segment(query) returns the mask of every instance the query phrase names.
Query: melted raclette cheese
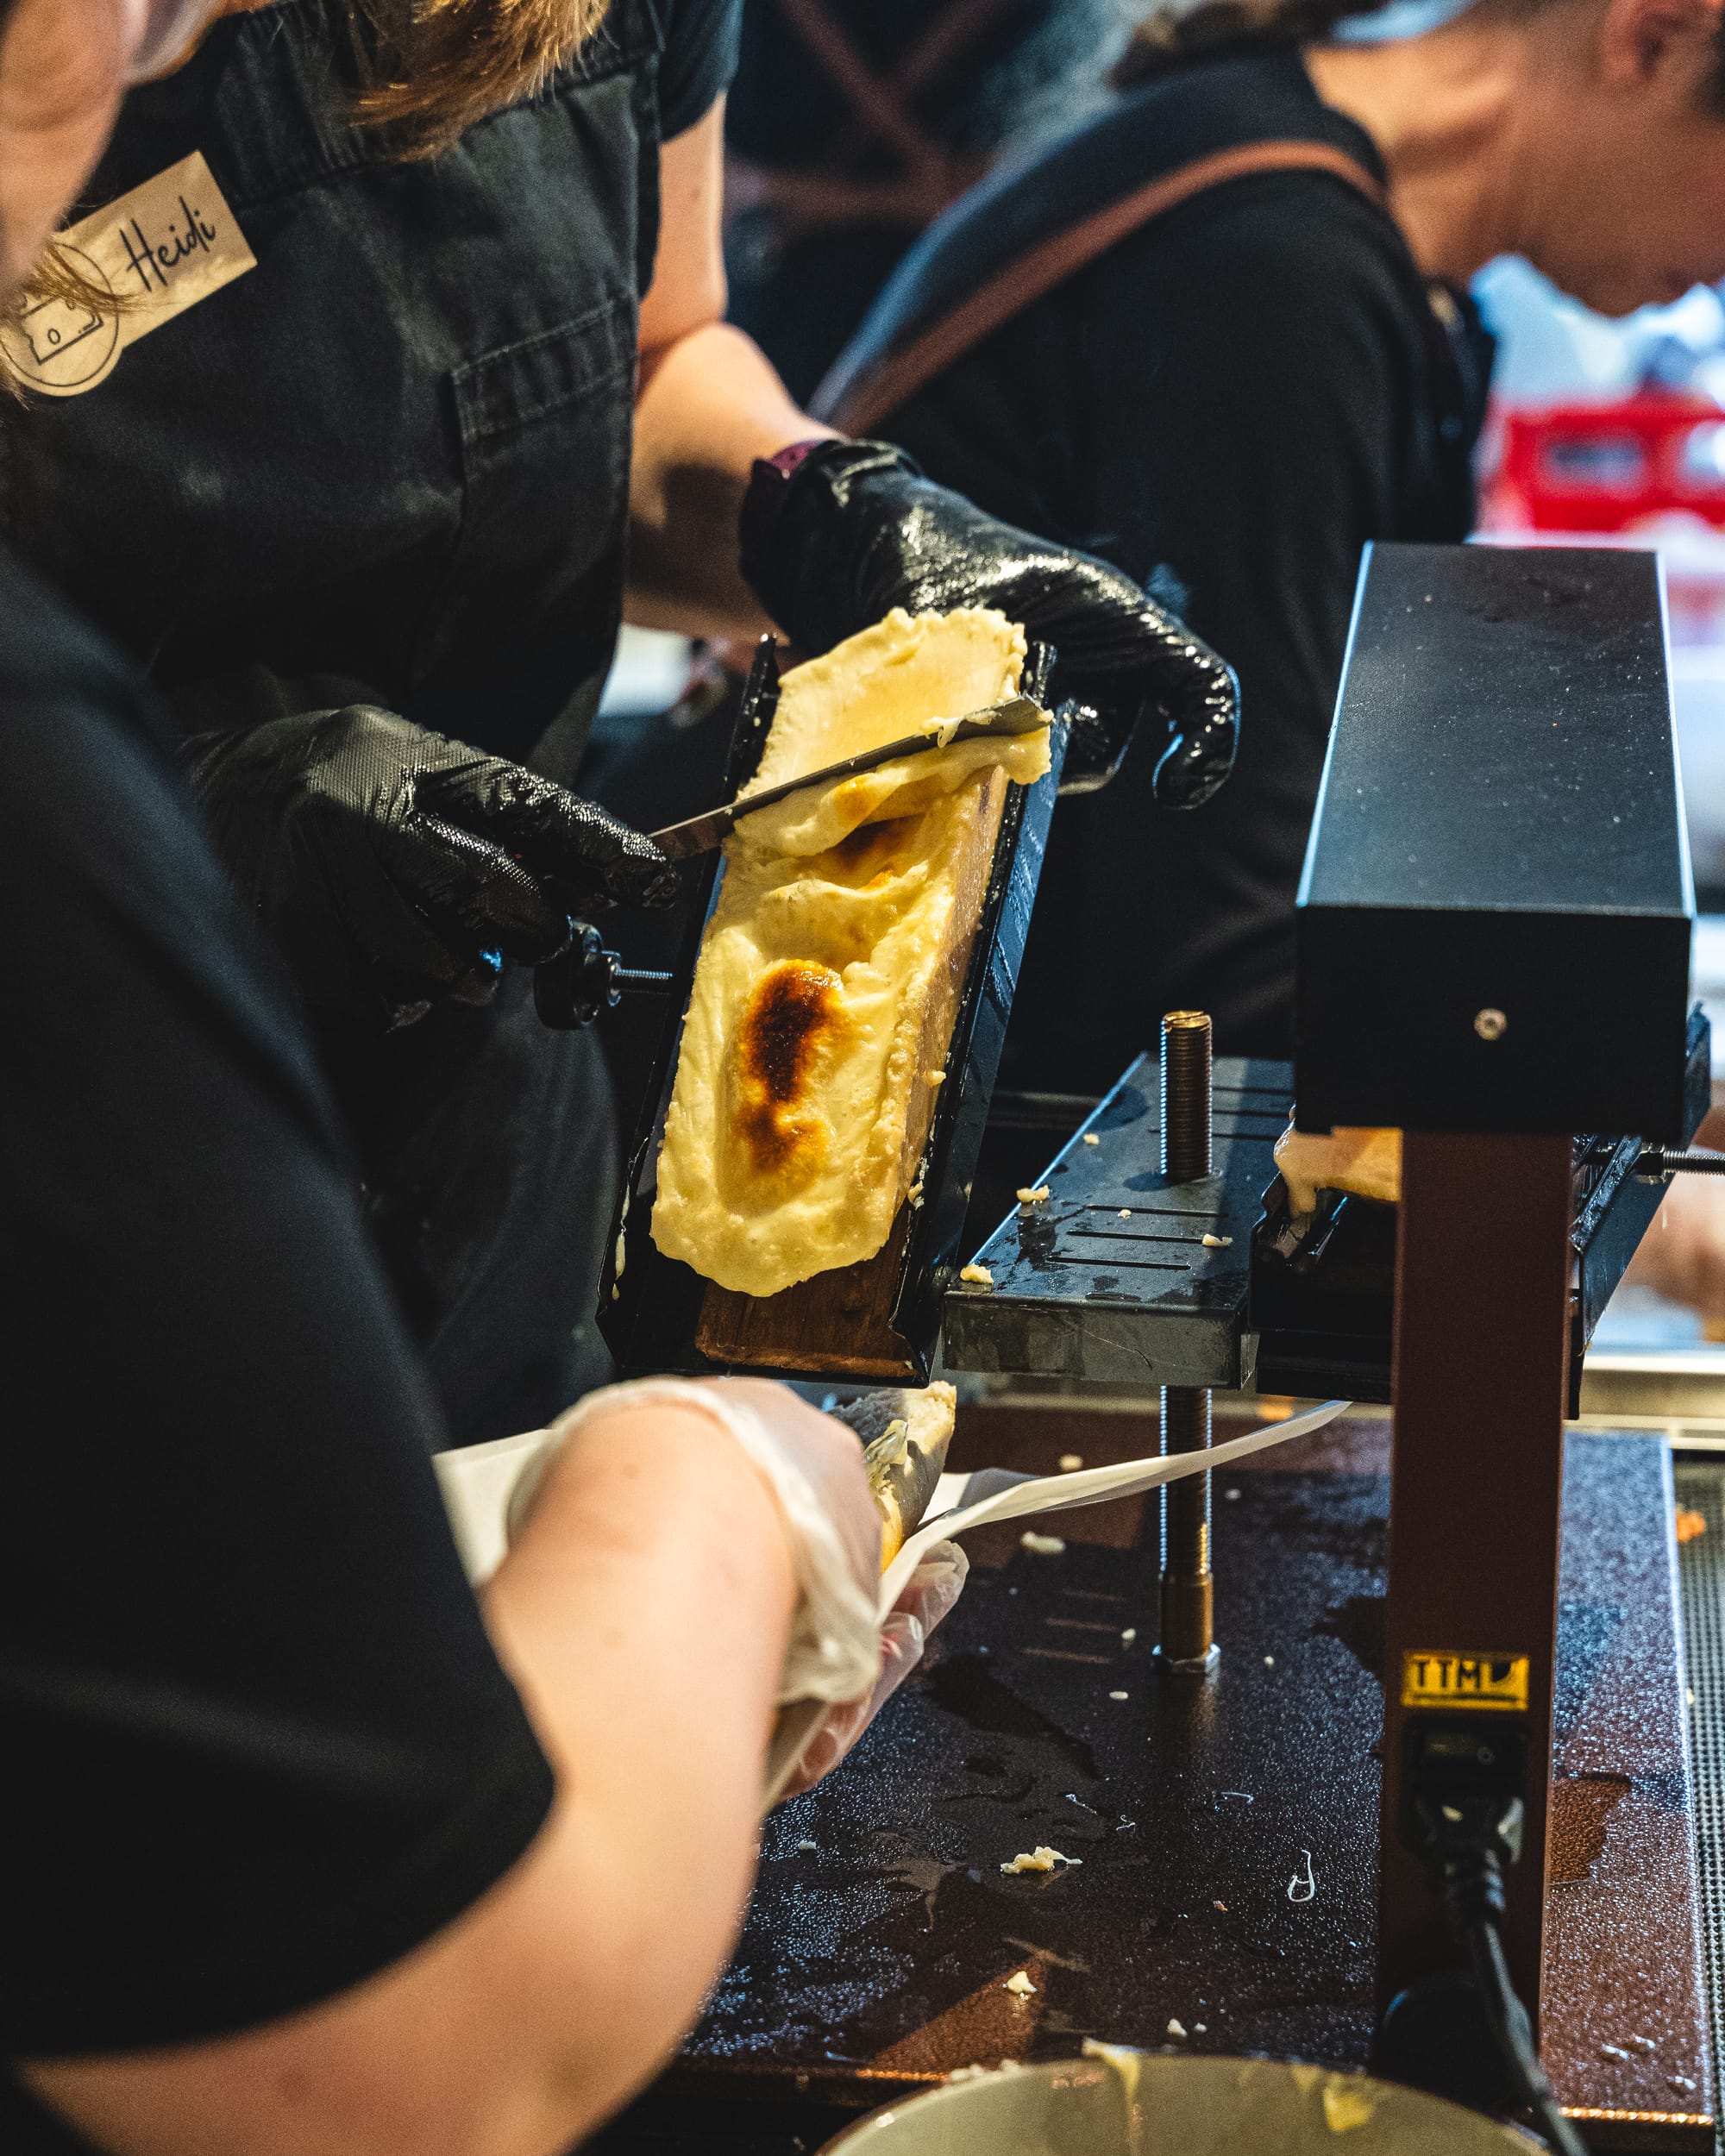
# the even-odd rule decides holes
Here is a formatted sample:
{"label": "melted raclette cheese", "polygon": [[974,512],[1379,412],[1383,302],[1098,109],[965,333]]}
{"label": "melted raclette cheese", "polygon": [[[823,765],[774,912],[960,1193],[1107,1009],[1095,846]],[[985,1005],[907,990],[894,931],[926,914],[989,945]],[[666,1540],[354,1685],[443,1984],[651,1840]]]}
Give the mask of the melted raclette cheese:
{"label": "melted raclette cheese", "polygon": [[1339,1127],[1326,1136],[1300,1132],[1290,1125],[1276,1144],[1273,1156],[1288,1192],[1290,1213],[1296,1221],[1312,1214],[1320,1189],[1330,1189],[1386,1203],[1400,1202],[1402,1133],[1396,1129]]}
{"label": "melted raclette cheese", "polygon": [[[660,1159],[652,1232],[657,1247],[726,1288],[760,1297],[877,1254],[913,1183],[948,1047],[953,975],[969,949],[992,861],[1000,780],[1030,784],[1049,768],[1047,731],[954,743],[787,800],[741,822],[725,843],[724,882],[699,955]],[[913,617],[901,611],[787,676],[755,785],[762,787],[1003,700],[1016,693],[1026,649],[1022,630],[990,609]]]}

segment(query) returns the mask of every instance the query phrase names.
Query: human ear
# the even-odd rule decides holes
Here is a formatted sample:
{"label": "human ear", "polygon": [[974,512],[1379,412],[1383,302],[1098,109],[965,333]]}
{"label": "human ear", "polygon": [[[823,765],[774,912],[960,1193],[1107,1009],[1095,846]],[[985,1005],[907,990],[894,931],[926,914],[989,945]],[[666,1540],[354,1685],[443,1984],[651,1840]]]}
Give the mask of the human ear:
{"label": "human ear", "polygon": [[1609,0],[1596,28],[1595,56],[1600,80],[1608,86],[1622,90],[1651,89],[1680,73],[1686,85],[1699,55],[1710,47],[1719,31],[1725,0]]}

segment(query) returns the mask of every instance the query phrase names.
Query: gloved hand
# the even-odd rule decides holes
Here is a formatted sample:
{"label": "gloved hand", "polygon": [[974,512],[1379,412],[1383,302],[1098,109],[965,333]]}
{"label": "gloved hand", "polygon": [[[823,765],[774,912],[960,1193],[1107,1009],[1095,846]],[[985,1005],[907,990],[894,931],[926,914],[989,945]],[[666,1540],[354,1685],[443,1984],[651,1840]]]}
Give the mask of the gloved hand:
{"label": "gloved hand", "polygon": [[883,1624],[877,1618],[882,1520],[869,1489],[855,1433],[779,1384],[762,1380],[652,1378],[608,1387],[586,1396],[554,1425],[518,1474],[505,1506],[506,1539],[517,1541],[563,1443],[588,1419],[618,1405],[673,1404],[705,1413],[744,1449],[775,1495],[790,1549],[800,1595],[778,1689],[780,1715],[767,1762],[767,1801],[807,1789],[840,1761],[919,1658],[928,1636],[957,1600],[969,1565],[957,1545],[938,1544],[927,1551]]}
{"label": "gloved hand", "polygon": [[957,1542],[938,1542],[929,1548],[910,1577],[881,1630],[881,1671],[873,1690],[862,1700],[830,1708],[820,1720],[782,1793],[785,1797],[801,1794],[832,1771],[849,1753],[890,1697],[920,1661],[929,1637],[957,1601],[969,1573],[969,1560]]}
{"label": "gloved hand", "polygon": [[516,763],[487,755],[374,706],[357,705],[273,719],[251,729],[195,734],[186,743],[188,768],[231,878],[280,948],[308,1004],[402,1026],[423,1016],[436,999],[483,1004],[494,991],[505,958],[534,965],[556,956],[568,942],[572,912],[591,912],[618,902],[653,908],[675,902],[679,874],[651,843],[611,816]]}
{"label": "gloved hand", "polygon": [[555,1458],[570,1435],[591,1418],[619,1406],[673,1406],[701,1413],[743,1450],[775,1500],[800,1595],[777,1693],[778,1703],[853,1702],[869,1695],[881,1671],[877,1609],[882,1527],[854,1433],[780,1384],[767,1380],[659,1378],[630,1381],[590,1393],[553,1425],[540,1449],[524,1464],[506,1502],[506,1532],[511,1544],[518,1538]]}
{"label": "gloved hand", "polygon": [[1166,728],[1154,773],[1154,797],[1163,807],[1194,808],[1212,797],[1230,773],[1238,741],[1239,690],[1232,669],[1117,568],[988,517],[962,496],[932,483],[902,451],[879,442],[830,441],[797,447],[754,467],[740,526],[742,572],[768,613],[802,650],[817,655],[895,608],[943,612],[964,605],[993,605],[1057,649],[1054,695],[1083,705],[1095,718],[1075,730],[1064,781],[1100,783],[1117,762],[1141,717],[1155,711]]}

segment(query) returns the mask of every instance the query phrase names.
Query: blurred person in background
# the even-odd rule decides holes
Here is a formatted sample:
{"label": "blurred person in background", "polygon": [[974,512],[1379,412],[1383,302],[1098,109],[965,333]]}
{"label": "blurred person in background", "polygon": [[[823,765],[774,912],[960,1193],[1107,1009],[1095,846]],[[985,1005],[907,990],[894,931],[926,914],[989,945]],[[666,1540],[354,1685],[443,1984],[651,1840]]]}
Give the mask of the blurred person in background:
{"label": "blurred person in background", "polygon": [[[1484,0],[1394,38],[1338,0],[1207,0],[1145,18],[1115,70],[1113,104],[1028,161],[983,183],[919,242],[812,402],[818,412],[898,442],[932,474],[996,512],[1099,554],[1160,593],[1237,665],[1250,720],[1232,784],[1197,816],[1151,824],[1144,770],[1131,755],[1107,792],[1063,803],[1056,819],[1005,1056],[1005,1082],[1059,1094],[1099,1094],[1153,1037],[1157,1013],[1182,1006],[1211,1011],[1222,1051],[1284,1057],[1292,1053],[1294,902],[1340,671],[1362,548],[1371,539],[1459,542],[1474,523],[1472,454],[1484,419],[1492,348],[1468,285],[1493,258],[1518,254],[1585,305],[1616,316],[1725,275],[1725,42],[1718,0]],[[1721,1186],[1681,1177],[1641,1262],[1669,1290],[1725,1316]]]}
{"label": "blurred person in background", "polygon": [[[1294,900],[1337,686],[1362,548],[1368,540],[1461,541],[1474,521],[1471,453],[1484,418],[1492,346],[1466,289],[1484,262],[1517,251],[1588,305],[1619,313],[1725,273],[1725,63],[1717,0],[1480,0],[1438,27],[1396,41],[1344,42],[1327,34],[1352,11],[1329,0],[1207,0],[1148,17],[1114,73],[1119,94],[1102,116],[975,191],[920,241],[816,398],[817,409],[897,441],[932,474],[993,509],[1097,552],[1165,594],[1237,664],[1250,721],[1232,785],[1198,816],[1151,827],[1133,757],[1106,793],[1063,805],[1057,818],[1007,1053],[1015,1082],[1093,1094],[1115,1079],[1166,1008],[1209,1009],[1225,1053],[1291,1053]],[[1049,244],[1143,190],[1197,174],[1195,191],[1130,229],[962,349],[919,367],[919,342]],[[1201,184],[1208,161],[1244,152],[1262,162]]]}
{"label": "blurred person in background", "polygon": [[1225,668],[1119,571],[982,516],[880,446],[844,441],[800,411],[750,341],[727,323],[720,232],[722,131],[737,0],[241,1],[129,96],[65,236],[67,277],[14,323],[5,352],[29,395],[5,420],[4,518],[17,549],[141,662],[172,705],[188,767],[229,874],[285,957],[356,1149],[370,1220],[457,1435],[474,1441],[542,1423],[605,1366],[584,1337],[613,1206],[616,1138],[596,1044],[537,1024],[528,966],[555,953],[576,912],[674,895],[656,849],[571,794],[624,603],[643,624],[749,638],[774,624],[812,654],[890,610],[993,602],[1059,648],[1066,686],[1122,732],[1150,712],[1167,801],[1189,806],[1220,784],[1233,746],[1235,686]]}
{"label": "blurred person in background", "polygon": [[725,254],[731,287],[730,317],[759,342],[795,396],[807,397],[857,327],[881,287],[920,231],[1068,98],[1082,67],[1125,23],[1121,0],[744,0],[738,66],[726,110]]}

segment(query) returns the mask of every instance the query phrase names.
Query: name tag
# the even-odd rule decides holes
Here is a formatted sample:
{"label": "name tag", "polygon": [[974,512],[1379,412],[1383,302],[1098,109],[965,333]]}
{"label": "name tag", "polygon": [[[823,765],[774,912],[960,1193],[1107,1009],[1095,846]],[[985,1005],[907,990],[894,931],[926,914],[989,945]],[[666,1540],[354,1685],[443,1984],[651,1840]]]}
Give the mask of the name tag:
{"label": "name tag", "polygon": [[127,348],[257,266],[255,258],[200,152],[195,153],[59,235],[61,249],[95,290],[123,300],[111,310],[53,298],[42,300],[0,329],[8,357],[22,379],[37,393],[63,398],[82,394],[105,380]]}

